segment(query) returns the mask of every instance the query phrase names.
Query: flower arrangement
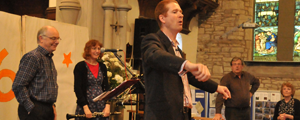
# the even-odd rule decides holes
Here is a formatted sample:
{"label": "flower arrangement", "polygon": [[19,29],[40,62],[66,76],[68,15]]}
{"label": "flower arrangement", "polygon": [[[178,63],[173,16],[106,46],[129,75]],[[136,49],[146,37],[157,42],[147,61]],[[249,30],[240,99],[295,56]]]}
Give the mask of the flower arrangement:
{"label": "flower arrangement", "polygon": [[[125,77],[128,77],[129,80],[132,76],[127,70],[127,76],[126,76],[125,69],[126,69],[121,63],[118,59],[119,58],[116,58],[114,54],[110,52],[105,52],[101,60],[99,61],[101,61],[105,64],[107,68],[107,72],[108,80],[110,87],[110,89],[113,89],[119,85],[125,80],[128,79]],[[132,71],[132,67],[127,63],[126,62],[126,66]]]}
{"label": "flower arrangement", "polygon": [[[102,58],[97,61],[99,61],[104,63],[105,64],[107,68],[107,72],[108,80],[110,87],[111,90],[115,88],[126,80],[127,78],[130,79],[132,78],[132,75],[127,71],[127,69],[125,73],[125,68],[126,69],[122,64],[114,54],[110,52],[105,52],[102,57]],[[117,96],[118,100],[121,100],[122,103],[127,101],[131,100],[135,101],[137,97],[136,96],[135,94],[127,94],[131,91],[128,89],[124,91],[124,92]],[[133,72],[132,67],[128,64],[130,63],[125,63],[128,68]],[[138,74],[134,73],[132,74],[134,74],[138,76]]]}

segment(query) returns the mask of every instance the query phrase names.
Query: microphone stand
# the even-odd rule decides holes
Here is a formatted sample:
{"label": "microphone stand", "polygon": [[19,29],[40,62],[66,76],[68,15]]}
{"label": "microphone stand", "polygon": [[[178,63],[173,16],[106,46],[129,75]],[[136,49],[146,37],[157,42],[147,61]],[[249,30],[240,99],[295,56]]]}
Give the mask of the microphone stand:
{"label": "microphone stand", "polygon": [[132,72],[126,65],[126,63],[125,65],[123,61],[122,61],[117,53],[118,52],[113,52],[115,56],[127,70],[134,78],[136,75],[132,73]]}
{"label": "microphone stand", "polygon": [[[135,74],[133,74],[131,70],[126,66],[126,63],[125,65],[123,61],[122,61],[117,53],[118,52],[113,52],[115,56],[128,71],[133,77],[132,79],[138,79]],[[139,95],[137,91],[136,96],[136,115],[135,113],[136,117],[136,120],[140,120],[137,118],[139,118],[138,114],[139,108]],[[142,80],[139,80],[140,83],[145,90],[145,85],[140,81]]]}
{"label": "microphone stand", "polygon": [[[126,69],[133,77],[132,79],[137,79],[136,75],[132,73],[132,72],[126,65],[126,63],[125,65],[123,61],[122,61],[117,53],[118,52],[113,52],[115,56]],[[144,88],[145,88],[144,84],[140,81],[139,81],[143,87]]]}

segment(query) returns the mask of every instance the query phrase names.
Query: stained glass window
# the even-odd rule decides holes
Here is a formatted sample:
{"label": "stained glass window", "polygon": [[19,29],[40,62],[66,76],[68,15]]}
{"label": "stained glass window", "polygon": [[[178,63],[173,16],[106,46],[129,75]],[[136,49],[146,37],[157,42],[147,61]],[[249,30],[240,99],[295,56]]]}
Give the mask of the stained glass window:
{"label": "stained glass window", "polygon": [[295,16],[295,21],[294,36],[294,52],[293,57],[294,61],[300,61],[300,0],[296,0]]}
{"label": "stained glass window", "polygon": [[296,0],[296,4],[295,8],[296,6],[295,11],[296,9],[295,14],[295,24],[296,26],[300,26],[300,0]]}
{"label": "stained glass window", "polygon": [[254,43],[255,43],[253,47],[253,60],[260,61],[276,61],[277,59],[277,41],[278,35],[277,37],[278,29],[278,14],[279,0],[256,0],[255,3],[255,22],[261,27],[254,29]]}

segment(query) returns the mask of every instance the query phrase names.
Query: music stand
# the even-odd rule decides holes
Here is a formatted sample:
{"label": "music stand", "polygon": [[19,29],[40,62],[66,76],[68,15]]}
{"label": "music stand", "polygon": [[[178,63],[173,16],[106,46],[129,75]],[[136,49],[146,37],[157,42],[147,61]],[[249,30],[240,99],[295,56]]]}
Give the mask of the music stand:
{"label": "music stand", "polygon": [[[140,80],[138,83],[134,84],[131,88],[132,92],[131,90],[131,94],[136,94],[136,109],[135,118],[136,120],[140,120],[141,118],[140,119],[141,115],[140,117],[139,114],[140,109],[145,109],[145,95],[144,97],[145,90],[144,81],[143,83],[144,79],[143,81],[143,76],[139,76]],[[143,96],[140,96],[140,94],[143,94]]]}
{"label": "music stand", "polygon": [[[137,97],[136,108],[136,120],[138,120],[138,119],[139,115],[138,117],[139,105],[139,97],[138,97],[139,95],[137,94],[141,93],[145,93],[145,87],[142,81],[140,79],[139,82],[140,83],[133,85],[136,86],[132,93],[136,93]],[[136,77],[127,67],[122,61],[119,57],[117,53],[115,51],[114,53],[115,57],[118,58],[118,59],[121,63],[128,71],[133,77],[134,78]],[[141,74],[142,72],[142,68],[141,66],[140,72]],[[141,62],[140,60],[139,62]],[[141,65],[141,63],[139,64]],[[139,77],[141,77],[140,75]]]}
{"label": "music stand", "polygon": [[107,91],[101,94],[92,100],[95,102],[99,100],[109,100],[114,97],[118,95],[124,91],[131,86],[140,81],[139,79],[133,79],[125,81],[124,82],[112,90],[111,91]]}
{"label": "music stand", "polygon": [[[133,74],[129,68],[124,63],[120,58],[118,54],[116,53],[118,52],[113,52],[115,56],[126,69],[129,73],[133,76],[131,80],[128,80],[124,82],[118,86],[114,89],[110,91],[105,92],[93,99],[94,102],[98,100],[110,100],[114,97],[118,95],[124,91],[131,86],[138,82],[139,82],[139,85],[137,86],[142,86],[143,90],[144,91],[145,91],[145,87],[141,80],[137,78],[135,74]],[[138,104],[137,102],[136,109],[137,109],[136,112],[136,116],[138,116]],[[138,98],[138,93],[140,92],[137,92],[137,100]]]}

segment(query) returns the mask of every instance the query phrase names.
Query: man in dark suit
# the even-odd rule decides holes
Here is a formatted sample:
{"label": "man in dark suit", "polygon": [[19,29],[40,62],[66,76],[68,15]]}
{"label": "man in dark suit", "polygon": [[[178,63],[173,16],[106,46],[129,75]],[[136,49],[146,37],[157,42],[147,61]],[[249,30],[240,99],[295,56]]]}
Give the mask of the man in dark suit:
{"label": "man in dark suit", "polygon": [[148,34],[142,41],[141,47],[144,73],[146,96],[145,116],[145,120],[188,120],[189,118],[188,111],[192,108],[189,84],[206,91],[210,92],[214,92],[216,91],[224,95],[224,99],[230,98],[231,96],[227,87],[221,86],[209,79],[211,75],[208,69],[205,65],[199,63],[195,64],[181,58],[182,52],[178,47],[178,43],[175,36],[182,30],[183,16],[182,11],[177,1],[173,0],[163,0],[156,6],[155,15],[157,21],[161,29],[155,34]]}

